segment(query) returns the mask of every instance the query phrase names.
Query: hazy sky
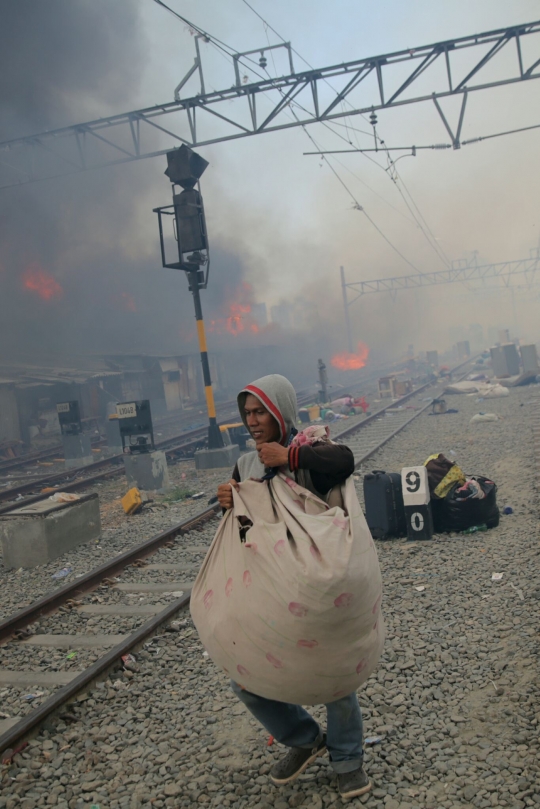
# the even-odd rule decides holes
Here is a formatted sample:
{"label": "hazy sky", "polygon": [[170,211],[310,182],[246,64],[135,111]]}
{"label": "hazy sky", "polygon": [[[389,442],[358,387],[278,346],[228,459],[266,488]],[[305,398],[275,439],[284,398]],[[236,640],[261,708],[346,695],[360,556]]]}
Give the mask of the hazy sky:
{"label": "hazy sky", "polygon": [[[205,147],[200,151],[212,162],[204,178],[207,211],[213,233],[249,255],[248,272],[269,298],[292,294],[317,278],[322,296],[329,285],[337,286],[339,264],[345,264],[349,281],[415,272],[394,253],[361,213],[352,209],[352,199],[319,158],[301,156],[314,148],[304,132],[298,129]],[[537,156],[540,130],[446,151],[425,151],[399,161],[398,172],[449,259],[468,257],[477,250],[481,261],[500,261],[526,256],[539,240],[538,185],[540,166]],[[251,4],[314,68],[532,20],[540,16],[538,3],[527,0],[452,0],[448,2],[353,2],[348,0],[296,2],[252,0]],[[379,158],[377,166],[359,154],[338,156],[343,165],[332,162],[362,206],[392,243],[421,271],[445,268],[407,211],[399,191],[384,172],[385,160]],[[140,96],[143,102],[167,97],[191,65],[195,50],[188,31],[169,14],[149,0],[142,7],[150,48]],[[470,95],[462,135],[462,140],[539,122],[540,80]],[[241,0],[184,2],[171,0],[169,5],[240,52],[279,41]],[[378,132],[389,145],[446,143],[450,140],[433,105],[429,102],[378,113]],[[215,90],[232,85],[233,68],[208,45],[202,45],[207,84]],[[348,148],[346,144],[321,124],[309,128],[317,142],[329,148]],[[441,102],[453,126],[457,123],[460,99]],[[371,147],[372,137],[349,132],[337,124],[333,129]],[[447,297],[457,304],[461,294],[455,288],[436,291],[436,300]],[[346,119],[351,126],[370,132],[369,122],[359,116]],[[295,56],[296,70],[306,66]],[[422,88],[431,92],[430,79]],[[188,89],[196,91],[195,77]],[[270,73],[274,68],[268,55]]]}
{"label": "hazy sky", "polygon": [[[133,346],[142,351],[141,328],[153,350],[175,350],[190,329],[178,326],[178,319],[191,317],[178,277],[159,267],[156,221],[151,207],[170,202],[170,186],[164,175],[164,157],[60,181],[51,181],[26,192],[1,191],[2,219],[18,237],[2,261],[12,276],[3,286],[10,310],[30,314],[24,330],[30,346],[59,328],[59,322],[83,328],[86,346],[126,348],[111,324],[116,305],[123,312],[117,321],[138,332]],[[253,286],[253,299],[276,303],[282,298],[308,297],[328,322],[334,344],[343,343],[339,265],[345,265],[349,281],[413,273],[412,267],[396,254],[362,212],[354,209],[351,196],[320,157],[302,155],[314,148],[301,128],[200,148],[209,165],[202,182],[213,253],[212,282],[205,304],[215,318],[223,315],[223,302],[232,300],[242,278]],[[397,185],[387,176],[385,158],[352,154],[329,160],[376,226],[420,272],[445,268],[413,219],[400,193],[409,192],[448,259],[459,259],[477,252],[479,262],[498,262],[527,256],[540,241],[538,129],[525,133],[445,151],[423,151],[399,161]],[[69,0],[71,19],[65,23],[61,13],[50,35],[31,14],[12,36],[28,69],[15,69],[15,49],[3,71],[3,83],[17,101],[14,130],[22,134],[172,100],[175,86],[193,64],[194,44],[188,28],[150,0],[129,0],[129,4],[107,0]],[[250,0],[251,5],[315,68],[533,20],[540,16],[538,3],[526,0],[377,1],[323,0]],[[539,291],[473,294],[462,284],[395,298],[368,297],[351,308],[356,336],[367,340],[375,328],[379,340],[447,344],[448,336],[432,338],[434,330],[475,321],[520,329],[533,340]],[[470,95],[462,135],[466,139],[539,123],[540,81],[533,81]],[[280,41],[241,0],[167,0],[170,6],[240,52]],[[378,112],[378,134],[390,145],[434,144],[450,140],[432,102]],[[45,315],[16,285],[26,263],[38,257],[67,290],[77,281],[82,314],[73,321],[73,307]],[[336,132],[365,147],[374,144],[368,120],[352,115],[328,128],[316,123],[308,131],[324,148],[347,148]],[[205,44],[201,45],[208,89],[224,89],[234,84],[233,65]],[[454,126],[459,112],[459,100],[441,102]],[[26,0],[2,0],[5,11],[33,6]],[[47,54],[64,47],[66,52],[49,66]],[[30,227],[28,205],[35,209],[39,228]],[[104,314],[99,297],[106,288],[110,308]],[[42,111],[32,95],[44,86]],[[279,52],[275,54],[277,74],[286,72]],[[41,253],[45,234],[54,246]],[[183,94],[198,92],[194,78]],[[78,35],[89,46],[79,55]],[[421,89],[431,93],[429,73]],[[37,48],[45,57],[30,64]],[[34,239],[34,255],[27,249],[27,238]],[[14,133],[4,124],[2,140]],[[59,13],[63,0],[50,0]],[[540,50],[540,37],[528,57]],[[295,55],[296,70],[306,65]]]}

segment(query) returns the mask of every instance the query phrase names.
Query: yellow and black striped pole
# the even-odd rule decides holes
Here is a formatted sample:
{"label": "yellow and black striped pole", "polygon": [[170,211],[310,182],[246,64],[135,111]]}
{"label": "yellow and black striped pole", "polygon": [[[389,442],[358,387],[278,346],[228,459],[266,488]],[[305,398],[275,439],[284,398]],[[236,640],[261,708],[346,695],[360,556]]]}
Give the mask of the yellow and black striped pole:
{"label": "yellow and black striped pole", "polygon": [[204,322],[200,298],[199,277],[199,269],[188,273],[189,281],[189,287],[193,295],[194,301],[197,330],[205,390],[205,394],[209,421],[208,444],[208,449],[216,449],[224,446],[222,434],[217,423],[215,406],[209,365]]}

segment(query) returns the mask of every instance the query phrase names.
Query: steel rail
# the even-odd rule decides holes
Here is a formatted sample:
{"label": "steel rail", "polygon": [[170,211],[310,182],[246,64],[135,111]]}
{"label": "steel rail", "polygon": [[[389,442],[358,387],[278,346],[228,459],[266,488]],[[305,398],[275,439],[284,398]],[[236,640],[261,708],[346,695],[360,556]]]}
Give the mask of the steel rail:
{"label": "steel rail", "polygon": [[[173,537],[186,533],[202,522],[206,522],[220,511],[217,504],[173,526],[132,549],[123,553],[91,571],[79,579],[42,598],[0,623],[0,642],[10,638],[14,632],[27,626],[42,617],[53,612],[72,598],[94,589],[103,581],[143,557],[152,554]],[[124,655],[136,647],[177,613],[189,604],[191,593],[186,593],[183,597],[174,601],[161,612],[150,619],[128,637],[101,657],[93,664],[78,675],[67,685],[57,690],[40,706],[0,736],[0,754],[10,750],[9,756],[16,754],[14,748],[38,729],[42,722],[60,709],[107,671]],[[430,406],[429,402],[379,443],[379,444],[355,462],[355,469],[359,466],[417,418]],[[360,430],[383,412],[429,388],[429,382],[356,425],[341,432],[336,439]],[[471,362],[474,358],[468,358],[465,362],[455,367],[453,372]]]}
{"label": "steel rail", "polygon": [[170,527],[149,539],[93,569],[73,582],[65,585],[49,594],[42,597],[8,618],[0,622],[0,643],[10,638],[15,631],[22,629],[33,623],[42,617],[55,611],[68,601],[96,588],[105,579],[113,576],[138,560],[154,553],[166,543],[175,537],[184,534],[212,518],[220,508],[216,505],[206,509],[187,519]]}
{"label": "steel rail", "polygon": [[3,762],[6,758],[5,752],[9,750],[14,755],[13,748],[25,738],[38,729],[40,724],[103,674],[107,672],[116,662],[151,635],[178,612],[189,604],[190,594],[185,594],[182,598],[175,600],[162,611],[147,621],[132,634],[107,652],[94,663],[75,677],[65,686],[57,690],[37,708],[14,725],[0,736],[0,753],[4,753]]}
{"label": "steel rail", "polygon": [[[0,503],[8,501],[7,505],[0,507],[0,515],[9,512],[22,506],[32,504],[48,497],[50,493],[37,493],[22,500],[14,500],[17,496],[32,492],[41,487],[52,486],[57,483],[61,484],[64,491],[73,492],[122,473],[124,469],[122,464],[123,454],[117,454],[97,461],[89,465],[59,472],[0,491]],[[164,451],[168,458],[173,458],[179,453],[192,452],[206,444],[207,426],[188,431],[156,443],[156,449]],[[89,476],[88,472],[110,466],[113,467]],[[368,381],[362,380],[348,387],[353,388]],[[302,396],[302,401],[307,402],[314,398]],[[74,477],[76,479],[66,483],[62,482]]]}

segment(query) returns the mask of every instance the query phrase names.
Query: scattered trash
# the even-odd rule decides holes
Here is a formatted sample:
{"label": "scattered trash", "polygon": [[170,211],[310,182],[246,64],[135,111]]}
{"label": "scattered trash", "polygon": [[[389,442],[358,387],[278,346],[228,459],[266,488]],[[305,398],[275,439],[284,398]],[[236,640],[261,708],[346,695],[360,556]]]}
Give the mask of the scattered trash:
{"label": "scattered trash", "polygon": [[512,583],[510,583],[510,585],[517,593],[520,599],[520,600],[524,600],[524,596],[523,591]]}
{"label": "scattered trash", "polygon": [[71,651],[73,652],[69,652],[66,656],[66,659],[70,660],[74,659],[77,655],[78,653],[75,651]]}
{"label": "scattered trash", "polygon": [[423,592],[426,589],[425,586],[415,586],[414,589],[419,592]]}
{"label": "scattered trash", "polygon": [[505,689],[501,686],[497,686],[491,679],[490,682],[491,684],[495,690],[495,694],[498,696],[502,696],[504,693]]}
{"label": "scattered trash", "polygon": [[80,496],[71,493],[63,492],[56,492],[55,494],[50,496],[48,499],[56,503],[65,503],[74,502],[80,500]]}
{"label": "scattered trash", "polygon": [[143,501],[139,488],[133,487],[122,497],[121,502],[126,515],[133,515],[142,509]]}
{"label": "scattered trash", "polygon": [[199,493],[192,495],[192,499],[195,500],[201,499],[201,498],[205,497],[205,492],[199,492]]}
{"label": "scattered trash", "polygon": [[437,398],[432,400],[432,414],[435,415],[444,414],[447,412],[447,408],[446,401],[442,398]]}
{"label": "scattered trash", "polygon": [[479,532],[487,531],[488,529],[487,525],[485,524],[480,524],[482,525],[478,525],[470,527],[466,529],[461,532],[463,534],[473,534]]}
{"label": "scattered trash", "polygon": [[501,417],[494,413],[484,413],[480,412],[480,413],[474,415],[470,420],[471,424],[477,423],[490,422],[496,422],[502,419]]}
{"label": "scattered trash", "polygon": [[139,672],[139,667],[136,660],[134,656],[130,654],[122,655],[122,660],[124,667],[127,671],[134,672]]}
{"label": "scattered trash", "polygon": [[364,744],[369,746],[381,743],[384,737],[380,736],[372,736],[374,737],[369,737],[365,738],[364,743]]}
{"label": "scattered trash", "polygon": [[501,581],[503,578],[504,574],[503,573],[493,572],[492,575],[491,580],[494,581]]}
{"label": "scattered trash", "polygon": [[52,578],[56,580],[58,580],[66,577],[72,573],[73,571],[71,567],[66,567],[52,574]]}
{"label": "scattered trash", "polygon": [[505,515],[509,515],[514,513],[513,508],[509,506],[505,506],[503,509],[503,514]]}
{"label": "scattered trash", "polygon": [[31,701],[38,698],[42,696],[44,692],[40,692],[38,691],[34,693],[27,694],[22,697],[24,700]]}
{"label": "scattered trash", "polygon": [[203,658],[209,658],[209,653],[206,651],[205,650],[202,654]]}
{"label": "scattered trash", "polygon": [[273,745],[274,741],[274,736],[272,735],[270,735],[267,742],[267,747],[271,747]]}

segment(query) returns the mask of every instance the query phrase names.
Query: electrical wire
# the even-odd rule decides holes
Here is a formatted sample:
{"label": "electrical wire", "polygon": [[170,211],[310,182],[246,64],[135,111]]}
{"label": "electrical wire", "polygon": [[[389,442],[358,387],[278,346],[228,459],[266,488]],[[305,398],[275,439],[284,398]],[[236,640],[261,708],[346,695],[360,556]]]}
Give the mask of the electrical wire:
{"label": "electrical wire", "polygon": [[531,130],[540,128],[540,124],[538,124],[502,132],[484,136],[477,137],[472,139],[461,141],[461,145],[468,145],[490,139],[499,137]]}
{"label": "electrical wire", "polygon": [[[411,267],[420,274],[424,273],[412,262],[404,256],[401,252],[382,231],[368,214],[363,206],[361,206],[358,200],[334,167],[331,164],[324,155],[323,159],[339,182],[344,188],[353,201],[355,209],[364,214],[370,223],[394,252],[398,255]],[[306,135],[317,149],[320,148],[311,134],[307,130],[305,125],[301,125]]]}
{"label": "electrical wire", "polygon": [[[183,22],[191,29],[203,37],[216,48],[229,57],[237,55],[237,51],[228,44],[196,25],[166,4],[163,0],[154,0],[152,1],[161,7]],[[244,67],[250,70],[259,78],[265,80],[264,76],[251,66],[247,65],[239,57],[238,62]],[[257,62],[248,56],[244,56],[243,58],[250,62],[254,65],[258,67]]]}
{"label": "electrical wire", "polygon": [[[395,173],[395,178],[389,175],[391,179],[394,183],[414,221],[428,243],[445,266],[450,267],[450,261],[439,246],[429,226],[397,171],[395,167],[395,163],[391,158],[383,140],[379,138],[374,129],[375,138],[380,141],[382,149],[386,149],[387,161]],[[248,0],[241,0],[263,23],[268,38],[267,29],[269,29],[284,43],[286,42],[285,38],[254,8]],[[350,145],[354,146],[349,134],[349,128],[353,128],[346,120],[340,125],[345,127],[348,138],[334,131],[328,122],[321,122],[327,129]],[[398,184],[397,179],[402,183],[412,203],[418,214],[418,217],[414,212]],[[296,55],[311,69],[315,69],[296,49],[291,48]],[[367,155],[364,155],[383,170],[388,174],[387,168],[386,170],[375,160]],[[290,106],[294,104],[309,113],[310,112],[297,102],[292,102]],[[372,133],[354,129],[362,134],[370,135]],[[341,104],[342,110],[347,99],[344,99]],[[328,81],[325,82],[334,90]],[[389,203],[394,210],[398,210]],[[331,122],[335,124],[338,122]]]}
{"label": "electrical wire", "polygon": [[[428,242],[439,258],[446,267],[450,268],[451,263],[444,251],[439,245],[436,238],[413,198],[403,179],[396,168],[395,163],[391,157],[388,149],[386,148],[387,157],[389,164],[392,168],[395,176],[391,178],[406,205]],[[418,214],[418,218],[409,204],[398,183],[398,179],[405,190]]]}
{"label": "electrical wire", "polygon": [[[323,159],[354,202],[354,208],[363,213],[374,228],[397,255],[416,271],[421,274],[421,270],[404,256],[401,252],[390,240],[375,223],[358,201],[352,192],[336,170],[324,156]],[[152,0],[157,4],[172,14],[209,41],[213,43],[229,56],[236,54],[235,50],[225,43],[194,24],[182,15],[172,9],[162,0]],[[321,149],[306,128],[305,124],[301,123],[293,109],[293,105],[289,104],[290,111],[316,149]],[[262,21],[271,30],[284,41],[282,37],[251,7],[247,0],[242,0]],[[334,134],[350,143],[352,143],[335,131],[325,122],[321,122]],[[296,102],[294,104],[305,112],[309,112]],[[266,78],[256,71],[252,71],[261,78]],[[284,93],[280,90],[282,98]],[[301,58],[305,61],[298,53],[294,51]]]}

